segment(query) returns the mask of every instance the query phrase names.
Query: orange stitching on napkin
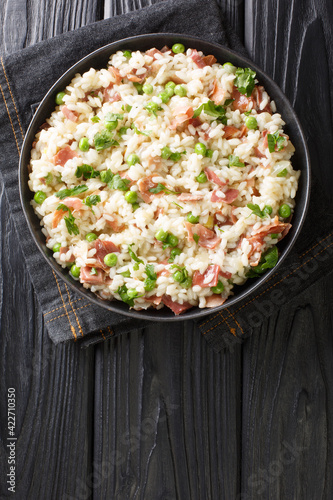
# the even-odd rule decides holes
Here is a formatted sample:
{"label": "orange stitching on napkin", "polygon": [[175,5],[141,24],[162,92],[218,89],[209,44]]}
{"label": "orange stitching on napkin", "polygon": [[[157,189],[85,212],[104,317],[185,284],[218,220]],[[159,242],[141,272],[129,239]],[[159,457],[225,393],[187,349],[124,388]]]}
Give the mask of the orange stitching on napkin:
{"label": "orange stitching on napkin", "polygon": [[240,329],[242,334],[244,335],[244,332],[241,326],[238,321],[233,314],[228,308],[226,308],[226,312],[227,310],[230,316],[231,316],[233,320],[237,325]]}
{"label": "orange stitching on napkin", "polygon": [[[68,313],[64,313],[64,314],[58,316],[47,321],[46,324],[47,324],[58,319],[67,315],[68,317]],[[78,310],[91,306],[92,304],[88,303],[90,304],[86,304],[86,305],[76,309],[77,310]]]}
{"label": "orange stitching on napkin", "polygon": [[[45,316],[54,312],[60,309],[63,309],[64,306],[59,306],[61,307],[58,307],[50,311],[47,311],[49,312],[43,314],[43,316]],[[80,299],[73,300],[72,303],[74,304],[76,302],[83,300],[83,298],[78,298]]]}
{"label": "orange stitching on napkin", "polygon": [[333,232],[331,233],[321,240],[315,244],[309,249],[302,254],[301,253],[300,258],[307,254],[308,253],[321,243],[331,236],[332,234],[333,236]]}
{"label": "orange stitching on napkin", "polygon": [[14,137],[16,144],[19,156],[20,154],[20,149],[16,135],[12,120],[10,114],[5,97],[3,90],[1,85],[0,84],[0,88],[2,95],[6,108],[7,112],[11,125],[12,130],[14,135]]}
{"label": "orange stitching on napkin", "polygon": [[110,336],[114,335],[114,331],[108,326],[107,329],[109,330]]}
{"label": "orange stitching on napkin", "polygon": [[102,330],[100,328],[100,332],[104,340],[106,340],[106,338]]}
{"label": "orange stitching on napkin", "polygon": [[77,324],[78,324],[79,330],[83,338],[84,334],[80,323],[79,320],[72,303],[69,291],[67,286],[66,283],[64,283],[68,297],[69,302],[71,306],[73,312],[75,316]]}
{"label": "orange stitching on napkin", "polygon": [[1,58],[1,66],[2,64],[3,71],[7,84],[11,97],[14,107],[18,121],[19,125],[21,131],[22,139],[24,139],[24,135],[22,127],[20,121],[17,108],[16,105],[11,89],[7,76],[4,65],[2,56]]}
{"label": "orange stitching on napkin", "polygon": [[[223,322],[225,322],[229,328],[230,332],[234,335],[233,331],[231,331],[235,329],[231,328],[227,320],[223,317],[223,313],[222,311],[218,314],[222,317],[222,321],[219,324]],[[214,328],[215,328],[215,326],[210,329],[204,332],[203,331],[203,335],[204,335]]]}
{"label": "orange stitching on napkin", "polygon": [[[71,331],[75,339],[76,340],[77,340],[77,336],[76,331],[74,327],[71,323],[67,309],[65,303],[57,278],[55,272],[52,270],[53,275],[55,279],[58,289],[60,295],[64,306],[65,312],[66,310],[65,315],[67,315],[68,321],[69,322]],[[56,319],[58,318],[53,318]],[[48,321],[47,323],[49,323]]]}

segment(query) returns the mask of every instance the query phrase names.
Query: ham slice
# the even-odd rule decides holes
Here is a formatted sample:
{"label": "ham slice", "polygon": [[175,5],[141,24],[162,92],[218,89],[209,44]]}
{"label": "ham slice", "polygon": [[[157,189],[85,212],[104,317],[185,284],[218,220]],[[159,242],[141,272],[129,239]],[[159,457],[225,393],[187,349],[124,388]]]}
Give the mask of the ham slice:
{"label": "ham slice", "polygon": [[260,151],[261,150],[257,147],[255,147],[254,150],[254,156],[256,156],[258,158],[263,159],[261,158],[266,158],[266,155]]}
{"label": "ham slice", "polygon": [[201,200],[204,198],[204,195],[199,193],[198,194],[186,193],[182,193],[178,196],[178,200],[183,201],[193,201],[193,202]]}
{"label": "ham slice", "polygon": [[208,66],[212,66],[217,60],[213,55],[208,55],[203,57],[199,55],[199,54],[196,49],[192,49],[191,57],[195,64],[200,68],[202,68],[208,65]]}
{"label": "ham slice", "polygon": [[117,92],[113,91],[113,85],[112,82],[109,86],[104,89],[103,94],[103,103],[108,102],[110,103],[120,101],[121,99],[121,95]]}
{"label": "ham slice", "polygon": [[220,271],[220,266],[216,265],[209,265],[204,273],[202,275],[199,271],[195,271],[193,275],[192,282],[192,286],[198,285],[203,288],[214,287],[216,286],[218,282],[218,278]]}
{"label": "ham slice", "polygon": [[153,295],[149,297],[144,297],[146,301],[152,303],[152,304],[157,306],[161,303],[162,299],[162,297],[159,297],[155,295]]}
{"label": "ham slice", "polygon": [[154,56],[156,56],[156,54],[161,54],[159,55],[163,56],[163,52],[162,52],[159,50],[155,48],[153,48],[148,50],[144,53],[147,55],[155,59],[158,59]]}
{"label": "ham slice", "polygon": [[153,176],[147,176],[149,177],[144,177],[140,179],[137,183],[140,193],[140,195],[144,202],[148,203],[152,203],[151,202],[154,196],[157,196],[162,194],[162,192],[157,194],[152,193],[148,190],[154,188],[158,185],[156,183],[152,181]]}
{"label": "ham slice", "polygon": [[116,67],[112,66],[109,66],[108,70],[112,75],[114,79],[114,83],[118,85],[121,83],[122,79],[121,75],[120,75],[119,71]]}
{"label": "ham slice", "polygon": [[104,262],[104,258],[107,254],[120,252],[120,251],[119,247],[115,245],[112,241],[106,241],[98,239],[96,239],[93,246],[96,250],[95,258],[97,262],[95,266],[93,267],[97,267],[105,270],[108,269],[108,265],[107,267]]}
{"label": "ham slice", "polygon": [[264,108],[260,110],[260,106],[263,100],[263,94],[265,90],[263,86],[255,86],[253,93],[253,97],[254,96],[256,100],[256,104],[255,108],[258,113],[265,112],[272,114],[272,112],[269,95],[268,98],[268,102]]}
{"label": "ham slice", "polygon": [[176,315],[178,315],[193,307],[191,303],[185,302],[182,304],[176,303],[178,302],[173,301],[171,297],[167,295],[163,295],[162,300],[163,304],[170,308],[174,313]]}
{"label": "ham slice", "polygon": [[220,238],[216,235],[214,231],[211,230],[200,224],[192,224],[186,221],[185,224],[188,233],[188,237],[189,241],[195,241],[193,237],[194,234],[197,234],[199,238],[198,245],[204,248],[214,249],[220,242]]}
{"label": "ham slice", "polygon": [[67,106],[62,106],[61,110],[65,117],[71,121],[76,122],[78,119],[78,113],[69,109]]}
{"label": "ham slice", "polygon": [[81,283],[85,283],[93,285],[100,285],[104,284],[105,278],[105,273],[100,269],[96,269],[97,273],[98,274],[93,274],[91,273],[92,269],[91,267],[85,266],[86,267],[81,267],[80,274],[80,281]]}
{"label": "ham slice", "polygon": [[256,102],[254,98],[252,96],[248,97],[245,95],[240,93],[236,87],[234,85],[232,93],[232,97],[234,100],[232,104],[233,108],[233,109],[238,110],[237,109],[242,113],[249,111],[256,106]]}
{"label": "ham slice", "polygon": [[217,307],[223,304],[226,300],[226,298],[224,298],[220,295],[214,294],[213,295],[206,297],[206,307],[209,308]]}
{"label": "ham slice", "polygon": [[[62,262],[70,263],[75,261],[75,258],[73,254],[71,252],[70,255],[64,262],[61,258],[60,260],[62,260]],[[60,256],[64,255],[65,253],[66,255],[69,250],[69,247],[65,246],[67,247],[61,247],[59,251]]]}
{"label": "ham slice", "polygon": [[69,212],[66,211],[61,209],[59,210],[55,210],[53,217],[52,224],[52,228],[55,229],[58,225],[63,216]]}
{"label": "ham slice", "polygon": [[78,154],[69,147],[71,146],[67,146],[64,148],[60,149],[58,153],[53,157],[53,161],[55,165],[59,165],[64,166],[68,160],[78,157]]}
{"label": "ham slice", "polygon": [[236,189],[230,189],[228,190],[223,192],[224,196],[219,195],[219,190],[215,190],[212,192],[211,201],[214,202],[222,202],[228,204],[229,204],[236,200],[240,192]]}
{"label": "ham slice", "polygon": [[[217,211],[214,215],[214,226],[215,224],[220,228],[226,225],[232,225],[236,222],[232,219],[232,215],[231,218],[230,218],[224,215],[223,215],[221,211]],[[237,223],[237,218],[236,221]]]}
{"label": "ham slice", "polygon": [[220,270],[219,275],[227,279],[231,279],[232,277],[232,273],[225,271]]}
{"label": "ham slice", "polygon": [[74,197],[67,197],[69,198],[65,198],[62,203],[73,210],[74,211],[78,211],[83,208],[83,204],[80,198]]}
{"label": "ham slice", "polygon": [[116,219],[112,221],[106,219],[106,223],[108,227],[110,227],[113,231],[113,232],[117,233],[122,232],[125,228],[126,227],[125,224],[120,224],[118,220]]}
{"label": "ham slice", "polygon": [[228,181],[225,182],[220,179],[214,171],[208,168],[205,168],[204,171],[209,181],[210,181],[222,187],[226,186],[228,182]]}
{"label": "ham slice", "polygon": [[151,71],[151,68],[144,66],[143,67],[145,68],[145,72],[138,75],[135,73],[137,73],[137,69],[134,69],[126,75],[128,80],[132,82],[143,83],[143,82],[149,75]]}
{"label": "ham slice", "polygon": [[211,91],[209,94],[210,99],[217,105],[218,105],[225,101],[226,93],[218,84],[218,82],[216,78],[213,83],[213,86]]}
{"label": "ham slice", "polygon": [[275,216],[274,221],[272,224],[263,226],[253,232],[253,235],[259,235],[263,238],[269,234],[277,233],[281,233],[282,238],[281,236],[280,240],[287,235],[292,226],[291,224],[287,223],[279,222],[278,216]]}
{"label": "ham slice", "polygon": [[175,129],[181,124],[187,121],[193,117],[193,112],[194,114],[193,108],[190,106],[183,106],[176,108],[173,112],[173,113],[175,117],[171,122],[170,127],[171,129]]}
{"label": "ham slice", "polygon": [[225,125],[223,129],[224,133],[224,134],[223,138],[228,139],[226,140],[233,138],[240,138],[242,135],[242,129],[238,129],[237,127],[230,125]]}

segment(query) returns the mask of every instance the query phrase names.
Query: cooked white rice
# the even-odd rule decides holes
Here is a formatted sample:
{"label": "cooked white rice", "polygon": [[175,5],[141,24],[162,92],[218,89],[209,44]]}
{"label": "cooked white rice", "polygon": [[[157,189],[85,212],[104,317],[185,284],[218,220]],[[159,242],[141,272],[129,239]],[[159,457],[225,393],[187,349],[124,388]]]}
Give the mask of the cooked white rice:
{"label": "cooked white rice", "polygon": [[[59,105],[36,136],[31,155],[30,190],[47,194],[45,200],[38,204],[33,199],[32,204],[39,218],[50,249],[59,243],[63,250],[54,252],[54,258],[64,268],[75,265],[73,275],[81,267],[80,279],[83,285],[107,300],[124,299],[135,309],[160,308],[171,299],[176,313],[190,306],[209,307],[221,304],[233,291],[233,286],[244,283],[248,271],[257,265],[261,255],[280,240],[290,227],[279,215],[279,206],[286,204],[293,210],[300,172],[293,170],[290,160],[295,148],[283,131],[284,123],[264,89],[257,84],[250,98],[237,94],[235,68],[215,63],[203,66],[203,54],[187,49],[185,53],[174,54],[170,51],[133,52],[129,59],[120,50],[111,56],[108,69],[91,69],[82,75],[77,74],[64,91],[63,104]],[[102,181],[97,173],[108,170],[132,182],[124,187],[138,194],[135,205],[125,200],[127,191],[116,189]],[[111,133],[118,144],[99,151],[95,148],[96,134],[104,133],[108,113],[119,115],[116,128]],[[117,263],[111,268],[96,260],[99,251],[95,241],[112,241],[116,248]],[[220,120],[203,110],[197,119],[191,118],[193,112],[210,100],[222,106],[227,99],[225,119]],[[177,237],[179,254],[169,263],[172,248],[156,240],[155,235],[160,230]],[[159,96],[167,83],[174,80],[186,90],[186,96],[174,95],[165,103]],[[65,188],[71,189],[79,185],[87,186],[86,192],[61,199],[55,195]],[[78,176],[78,167],[89,164],[96,173],[96,177],[87,179]],[[145,94],[131,79],[142,79],[153,87],[153,94]],[[197,201],[179,201],[180,193],[200,194],[203,198]],[[152,264],[157,279],[147,288],[147,264]],[[174,153],[183,153],[175,160],[160,158],[166,146]],[[197,154],[194,149],[198,141],[211,151],[207,157]],[[268,150],[267,136],[281,138],[273,153]],[[222,283],[219,291],[211,287],[210,269]],[[244,125],[249,116],[256,117],[258,128],[249,130]],[[85,136],[89,141],[89,151],[80,151],[79,142]],[[69,234],[68,219],[73,217],[78,234]],[[97,195],[97,203],[91,207],[83,202],[91,195]],[[132,154],[138,155],[139,162],[129,166],[126,160]],[[190,211],[200,225],[192,226],[186,221]],[[206,171],[211,180],[201,183],[196,178]],[[231,155],[237,156],[241,166],[229,166]],[[227,203],[230,189],[239,191],[235,199]],[[159,106],[155,114],[145,107],[152,102]],[[258,205],[260,217],[246,205],[250,203]],[[88,242],[86,238],[87,233],[95,233],[97,240]],[[157,194],[150,191],[159,185],[166,188]],[[218,241],[214,249],[205,247],[217,237]],[[272,208],[272,214],[262,214],[265,205]],[[175,280],[176,271],[183,273],[181,282]],[[57,207],[61,204],[66,205],[60,213]],[[213,191],[219,199],[211,201]],[[144,189],[147,176],[151,183]],[[58,153],[65,149],[64,159]],[[131,249],[141,262],[136,262]],[[190,239],[189,231],[196,236]]]}

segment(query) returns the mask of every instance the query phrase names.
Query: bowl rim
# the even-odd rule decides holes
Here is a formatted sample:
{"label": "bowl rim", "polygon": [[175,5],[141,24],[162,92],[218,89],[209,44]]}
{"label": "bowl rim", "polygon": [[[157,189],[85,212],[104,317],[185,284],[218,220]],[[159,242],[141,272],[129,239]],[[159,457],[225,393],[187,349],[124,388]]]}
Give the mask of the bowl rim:
{"label": "bowl rim", "polygon": [[[258,66],[249,59],[229,48],[215,42],[211,42],[195,36],[185,34],[164,32],[142,34],[121,39],[102,46],[89,53],[69,67],[54,83],[43,97],[30,122],[23,141],[19,163],[19,190],[21,205],[32,237],[40,252],[56,274],[76,292],[86,299],[91,301],[96,305],[113,312],[137,319],[159,322],[182,321],[189,319],[198,319],[211,314],[215,314],[239,302],[246,297],[252,294],[278,270],[286,258],[299,235],[303,225],[309,205],[311,182],[311,174],[310,157],[303,129],[297,116],[289,100],[270,76]],[[203,44],[214,52],[219,51],[223,58],[239,60],[243,67],[249,67],[257,72],[259,82],[266,80],[273,91],[273,100],[277,97],[284,102],[284,106],[292,116],[293,122],[298,131],[299,141],[302,145],[304,157],[302,164],[302,178],[304,177],[302,189],[304,200],[299,222],[297,226],[293,226],[294,233],[283,250],[275,267],[269,270],[255,281],[246,289],[228,298],[225,303],[218,307],[201,309],[196,306],[182,314],[177,316],[167,309],[167,315],[164,307],[160,310],[149,309],[140,311],[129,309],[127,305],[117,300],[103,300],[88,289],[84,288],[80,282],[72,280],[67,271],[60,266],[53,258],[50,251],[50,255],[46,255],[35,233],[28,210],[33,211],[30,201],[25,200],[24,189],[26,188],[24,180],[24,169],[28,168],[25,159],[28,148],[29,159],[31,148],[31,134],[35,135],[37,131],[36,126],[45,105],[55,92],[69,83],[84,64],[95,59],[99,55],[105,51],[109,51],[108,58],[122,46],[142,40],[155,42],[159,41],[165,44],[163,39],[168,39],[169,43],[173,40],[180,42],[184,42],[187,46]],[[37,215],[33,212],[33,216],[40,221]],[[164,316],[159,315],[160,311],[164,311]],[[41,225],[38,230],[41,232]],[[208,52],[205,47],[204,52]],[[30,209],[25,205],[29,205]]]}

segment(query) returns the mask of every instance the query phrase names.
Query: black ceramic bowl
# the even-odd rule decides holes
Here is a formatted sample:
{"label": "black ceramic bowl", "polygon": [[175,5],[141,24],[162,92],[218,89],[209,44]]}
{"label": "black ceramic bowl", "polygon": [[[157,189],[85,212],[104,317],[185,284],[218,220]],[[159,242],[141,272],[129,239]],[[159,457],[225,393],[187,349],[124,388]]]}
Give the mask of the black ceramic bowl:
{"label": "black ceramic bowl", "polygon": [[[262,71],[250,61],[234,52],[217,44],[207,42],[195,37],[178,34],[148,34],[127,38],[107,45],[91,53],[79,61],[73,66],[53,85],[40,104],[29,126],[23,145],[19,168],[19,176],[21,203],[32,235],[42,254],[54,271],[74,289],[85,297],[101,307],[136,318],[158,321],[173,321],[198,318],[232,305],[254,292],[272,273],[276,273],[298,236],[305,217],[309,199],[310,179],[310,169],[309,156],[304,136],[298,119],[289,102],[276,84]],[[236,294],[228,299],[224,305],[213,309],[205,309],[193,308],[177,317],[166,307],[160,310],[136,311],[129,309],[127,305],[119,301],[104,301],[71,278],[67,271],[57,264],[52,255],[52,251],[46,247],[45,237],[41,231],[40,221],[34,212],[30,202],[33,196],[28,186],[30,152],[35,135],[40,127],[50,115],[55,107],[55,95],[69,84],[76,73],[83,73],[93,67],[97,69],[106,67],[110,55],[118,50],[139,50],[144,51],[153,47],[161,49],[164,45],[172,46],[176,42],[201,51],[206,55],[213,54],[220,64],[229,61],[236,66],[251,67],[256,71],[259,82],[263,84],[268,93],[276,103],[279,112],[286,123],[285,130],[290,137],[296,149],[293,159],[294,168],[301,171],[300,179],[292,228],[287,237],[278,245],[280,253],[279,261],[275,268],[269,271],[259,279],[250,279],[243,285],[237,288]]]}

